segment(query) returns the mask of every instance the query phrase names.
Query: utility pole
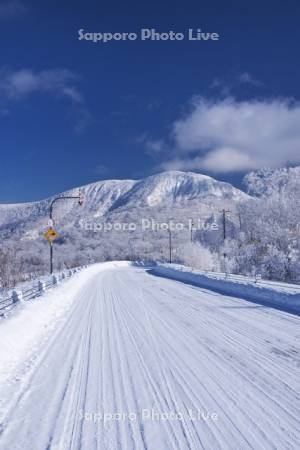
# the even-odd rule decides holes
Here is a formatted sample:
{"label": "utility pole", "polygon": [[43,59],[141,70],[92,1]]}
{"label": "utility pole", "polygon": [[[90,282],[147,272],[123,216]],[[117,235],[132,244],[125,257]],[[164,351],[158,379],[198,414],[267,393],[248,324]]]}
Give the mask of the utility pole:
{"label": "utility pole", "polygon": [[169,263],[172,263],[172,236],[171,223],[171,219],[169,219],[168,234],[169,232]]}
{"label": "utility pole", "polygon": [[[223,230],[223,237],[224,243],[225,243],[227,235],[226,232],[226,214],[230,212],[230,210],[223,209],[220,211],[222,214]],[[223,253],[224,259],[225,262],[226,256],[227,256],[225,252]]]}
{"label": "utility pole", "polygon": [[191,237],[190,235],[191,244],[193,241],[193,232],[194,222],[192,218],[191,225],[191,231],[190,229],[191,233]]}
{"label": "utility pole", "polygon": [[50,273],[52,276],[53,270],[53,242],[50,242]]}
{"label": "utility pole", "polygon": [[[49,225],[50,229],[52,229],[54,224],[53,217],[53,207],[56,202],[63,200],[74,199],[78,199],[78,203],[81,207],[83,203],[83,197],[80,191],[78,196],[61,196],[57,197],[51,202],[49,212],[49,216],[50,220],[49,221]],[[54,273],[53,272],[53,243],[54,242],[50,241],[50,274]]]}
{"label": "utility pole", "polygon": [[171,230],[169,230],[169,263],[172,263],[172,241]]}
{"label": "utility pole", "polygon": [[219,212],[222,212],[223,231],[223,240],[225,241],[227,236],[226,235],[226,214],[231,212],[230,211],[230,210],[223,209]]}

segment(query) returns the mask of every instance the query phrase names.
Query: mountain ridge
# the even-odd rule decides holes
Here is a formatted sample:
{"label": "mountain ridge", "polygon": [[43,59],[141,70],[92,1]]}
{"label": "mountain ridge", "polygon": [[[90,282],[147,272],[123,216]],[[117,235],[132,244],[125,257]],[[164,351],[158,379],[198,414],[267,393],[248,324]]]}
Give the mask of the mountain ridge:
{"label": "mountain ridge", "polygon": [[117,179],[119,178],[101,180],[68,189],[39,200],[30,201],[26,202],[6,203],[0,203],[0,208],[10,208],[30,206],[42,203],[43,202],[49,202],[58,196],[74,193],[76,191],[82,190],[103,184],[114,183],[123,184],[127,183],[133,186],[138,184],[143,183],[147,180],[156,179],[163,177],[181,176],[198,178],[198,180],[209,180],[217,182],[217,183],[229,186],[247,196],[249,196],[244,191],[232,185],[228,182],[220,181],[210,176],[202,174],[189,171],[188,172],[182,171],[171,170],[157,173],[143,178],[135,179]]}
{"label": "mountain ridge", "polygon": [[78,207],[76,201],[57,202],[54,209],[54,216],[59,216],[59,221],[71,225],[78,222],[78,218],[87,217],[95,219],[100,218],[107,218],[112,214],[129,215],[138,208],[142,210],[151,208],[155,217],[155,210],[165,207],[166,209],[198,210],[208,208],[221,207],[234,206],[241,202],[246,201],[250,198],[247,194],[228,183],[217,180],[207,175],[190,172],[168,171],[149,176],[138,180],[102,180],[77,187],[39,201],[13,204],[0,204],[1,215],[0,220],[0,230],[13,231],[23,228],[26,233],[29,229],[40,230],[45,228],[48,220],[50,203],[55,197],[76,196],[81,192],[84,198],[84,206]]}

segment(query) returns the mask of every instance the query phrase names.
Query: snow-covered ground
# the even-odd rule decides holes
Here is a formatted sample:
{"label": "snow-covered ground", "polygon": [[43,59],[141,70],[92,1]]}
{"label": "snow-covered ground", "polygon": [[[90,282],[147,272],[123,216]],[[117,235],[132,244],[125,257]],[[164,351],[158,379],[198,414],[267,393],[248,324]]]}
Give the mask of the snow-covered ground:
{"label": "snow-covered ground", "polygon": [[7,319],[0,324],[1,364],[0,392],[1,402],[1,449],[43,450],[146,449],[162,450],[169,449],[298,449],[300,440],[299,419],[300,339],[299,316],[169,278],[158,276],[150,268],[129,266],[125,263],[108,263],[88,268]]}

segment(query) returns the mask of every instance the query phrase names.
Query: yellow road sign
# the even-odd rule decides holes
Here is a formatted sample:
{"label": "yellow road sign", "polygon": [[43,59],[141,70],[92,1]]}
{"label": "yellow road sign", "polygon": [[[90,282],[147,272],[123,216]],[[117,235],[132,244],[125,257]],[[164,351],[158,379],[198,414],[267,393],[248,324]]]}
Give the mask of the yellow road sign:
{"label": "yellow road sign", "polygon": [[53,242],[55,240],[59,237],[59,235],[53,228],[49,228],[44,234],[44,238],[49,242]]}

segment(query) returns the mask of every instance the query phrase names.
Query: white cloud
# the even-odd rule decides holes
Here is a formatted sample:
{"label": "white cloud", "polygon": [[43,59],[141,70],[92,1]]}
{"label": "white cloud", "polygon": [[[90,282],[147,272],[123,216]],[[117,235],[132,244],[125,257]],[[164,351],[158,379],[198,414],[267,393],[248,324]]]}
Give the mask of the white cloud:
{"label": "white cloud", "polygon": [[65,87],[62,92],[63,92],[64,95],[69,98],[73,101],[77,103],[81,103],[83,102],[83,98],[80,92],[74,87]]}
{"label": "white cloud", "polygon": [[155,154],[163,152],[165,150],[165,146],[164,141],[160,139],[154,140],[153,140],[150,139],[145,142],[145,145],[147,149],[149,154]]}
{"label": "white cloud", "polygon": [[214,78],[212,82],[209,87],[214,90],[218,91],[219,95],[223,98],[229,96],[230,96],[232,88],[232,83],[229,83],[224,80],[220,78]]}
{"label": "white cloud", "polygon": [[143,134],[139,136],[134,140],[138,143],[141,144],[145,147],[147,154],[151,155],[151,156],[155,157],[160,154],[168,151],[168,147],[163,139],[154,139],[150,137],[148,133],[143,133]]}
{"label": "white cloud", "polygon": [[9,1],[5,1],[1,2],[0,7],[0,19],[11,19],[22,15],[27,12],[27,8],[24,3],[18,0],[7,0]]}
{"label": "white cloud", "polygon": [[250,84],[259,87],[263,86],[263,83],[255,78],[249,73],[247,72],[243,72],[245,73],[241,73],[238,77],[238,81],[243,84]]}
{"label": "white cloud", "polygon": [[215,172],[223,172],[244,171],[249,169],[250,162],[249,157],[233,149],[227,148],[223,148],[215,151],[210,151],[207,155],[200,157],[199,156],[182,159],[178,158],[173,160],[167,161],[162,164],[162,168],[165,170],[205,170]]}
{"label": "white cloud", "polygon": [[6,99],[7,103],[14,103],[26,99],[30,96],[40,93],[55,95],[59,98],[64,98],[68,99],[72,106],[72,115],[75,119],[74,130],[80,132],[85,128],[91,119],[91,115],[85,104],[84,98],[75,84],[79,81],[77,75],[66,69],[56,68],[58,69],[50,69],[39,71],[34,71],[33,69],[25,68],[17,70],[11,70],[3,67],[0,71],[0,94],[2,99]]}
{"label": "white cloud", "polygon": [[238,74],[234,77],[229,78],[217,78],[219,77],[214,78],[212,82],[209,87],[214,91],[217,92],[220,98],[224,99],[233,95],[236,91],[246,88],[249,92],[249,88],[256,90],[262,88],[264,85],[264,83],[256,78],[248,72],[245,72]]}
{"label": "white cloud", "polygon": [[8,97],[8,98],[17,100],[18,99],[37,92],[54,92],[68,97],[74,100],[76,96],[78,101],[79,92],[77,90],[72,84],[78,78],[71,71],[64,69],[51,69],[39,71],[35,71],[31,69],[21,69],[13,71],[6,69],[2,69],[0,72],[0,91]]}
{"label": "white cloud", "polygon": [[191,169],[204,169],[216,172],[245,171],[265,167],[279,167],[289,163],[300,163],[300,104],[292,103],[286,99],[280,99],[260,101],[238,101],[232,98],[227,98],[226,100],[211,102],[205,99],[196,99],[191,112],[183,118],[175,122],[173,126],[172,139],[174,143],[173,157],[163,163],[162,168]]}

